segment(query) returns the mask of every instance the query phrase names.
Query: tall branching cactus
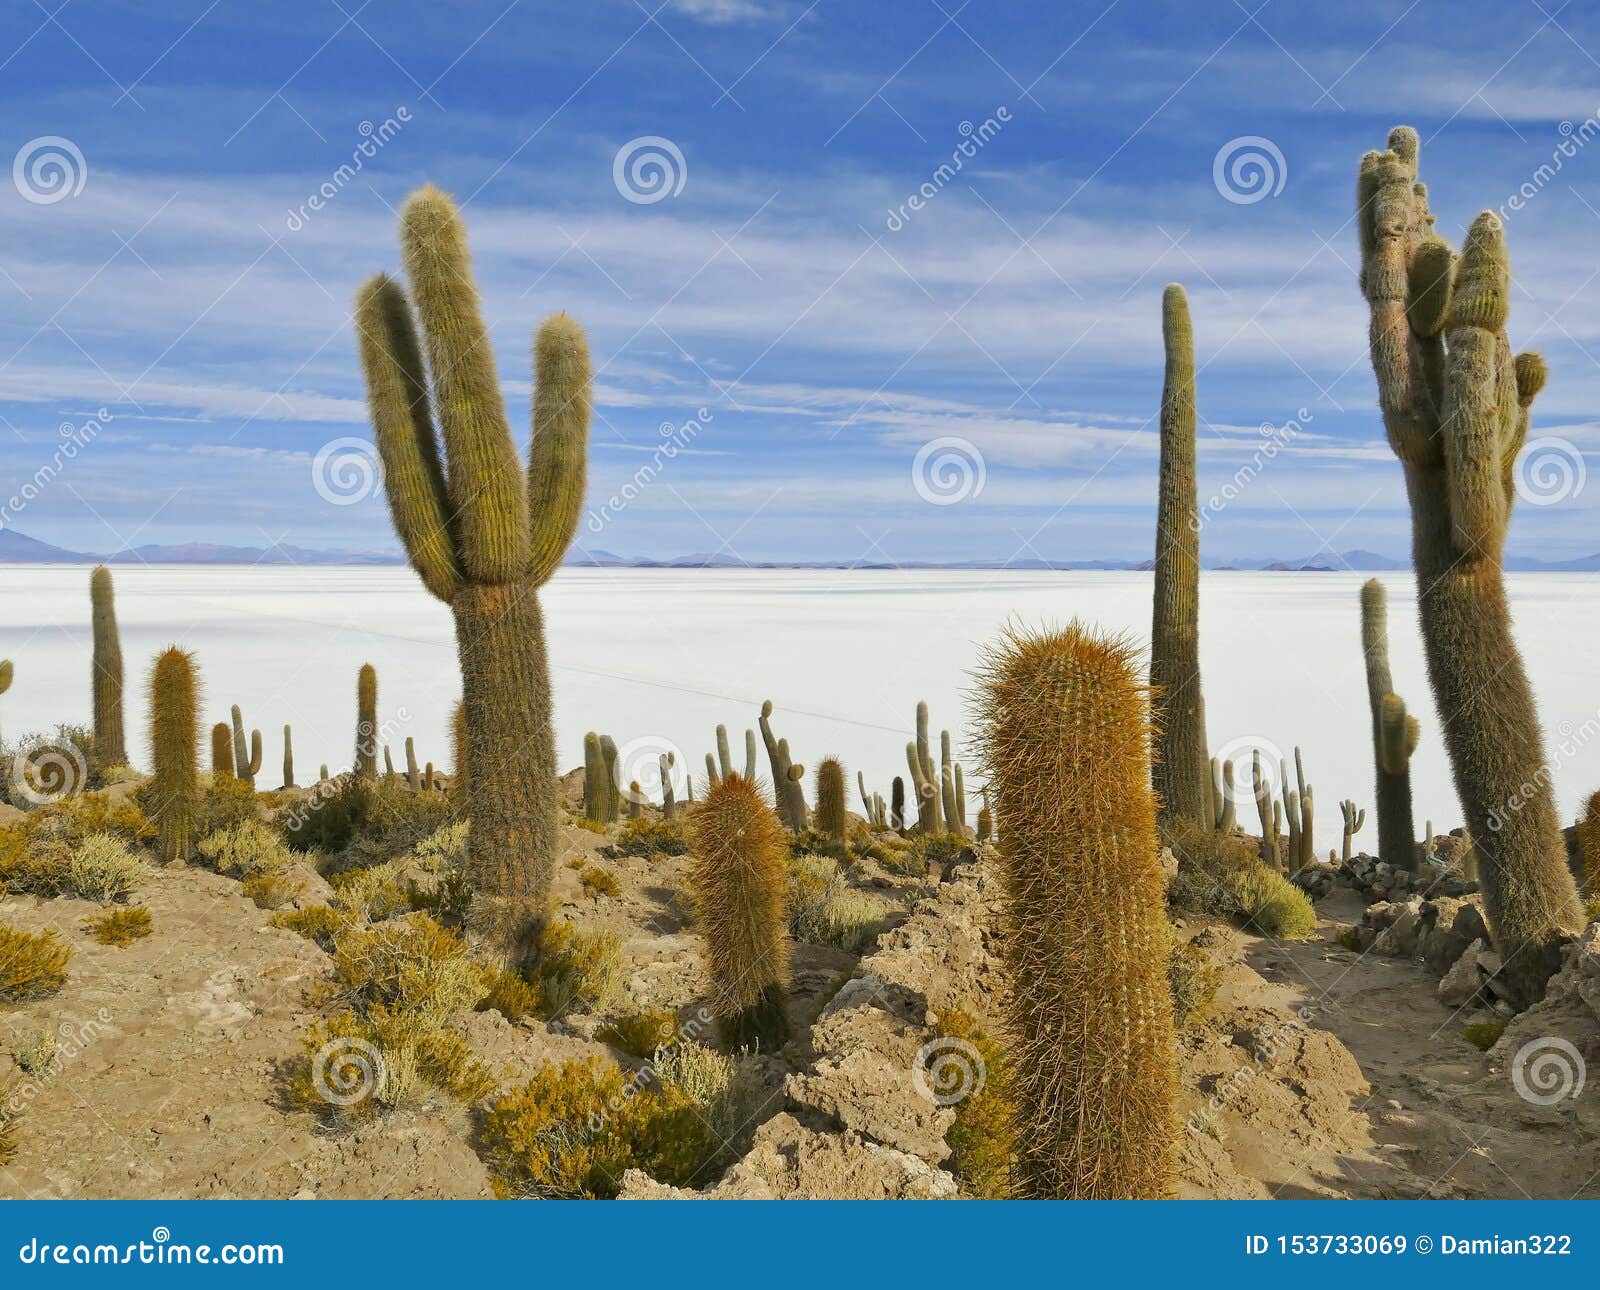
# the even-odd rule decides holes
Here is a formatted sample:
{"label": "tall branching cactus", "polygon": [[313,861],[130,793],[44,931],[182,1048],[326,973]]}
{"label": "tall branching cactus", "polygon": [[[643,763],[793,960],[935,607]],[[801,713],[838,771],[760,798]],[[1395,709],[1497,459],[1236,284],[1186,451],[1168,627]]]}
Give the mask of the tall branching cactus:
{"label": "tall branching cactus", "polygon": [[363,664],[358,673],[358,709],[353,770],[357,779],[376,782],[377,774],[378,725],[377,718],[377,679],[375,670],[371,664]]}
{"label": "tall branching cactus", "polygon": [[583,330],[567,315],[554,315],[541,325],[533,347],[536,376],[531,453],[525,475],[518,461],[473,280],[464,225],[451,199],[430,185],[408,198],[399,220],[402,252],[429,357],[426,372],[407,294],[395,280],[380,274],[362,287],[357,309],[363,367],[393,521],[415,569],[430,592],[450,605],[455,621],[466,714],[469,837],[467,870],[476,923],[511,958],[526,958],[539,933],[558,843],[558,796],[547,655],[537,591],[557,570],[575,531],[584,498],[592,368]]}
{"label": "tall branching cactus", "polygon": [[150,741],[153,772],[150,799],[158,836],[157,847],[166,862],[184,862],[191,857],[200,825],[198,684],[192,656],[174,646],[159,655],[152,669],[150,683]]}
{"label": "tall branching cactus", "polygon": [[1210,826],[1209,758],[1200,675],[1198,632],[1199,546],[1196,473],[1196,395],[1192,326],[1186,294],[1179,284],[1169,284],[1163,295],[1163,330],[1166,364],[1160,419],[1160,457],[1150,678],[1154,696],[1157,738],[1154,784],[1163,821],[1183,819]]}
{"label": "tall branching cactus", "polygon": [[124,729],[124,678],[122,652],[115,612],[112,577],[108,568],[101,564],[93,570],[90,578],[93,653],[92,662],[92,696],[95,761],[101,766],[125,765],[128,761]]}
{"label": "tall branching cactus", "polygon": [[1342,845],[1341,860],[1347,864],[1352,858],[1352,844],[1354,836],[1364,827],[1366,816],[1365,809],[1359,809],[1353,800],[1347,799],[1340,803],[1342,819]]}
{"label": "tall branching cactus", "polygon": [[1419,136],[1407,126],[1389,135],[1387,150],[1367,153],[1360,162],[1357,211],[1362,289],[1370,309],[1370,350],[1389,444],[1402,463],[1411,509],[1420,621],[1432,687],[1467,827],[1476,844],[1488,923],[1503,960],[1502,976],[1522,1004],[1536,1000],[1559,963],[1563,937],[1583,928],[1583,913],[1567,863],[1532,691],[1513,637],[1503,578],[1502,552],[1515,493],[1513,467],[1528,431],[1532,403],[1546,381],[1545,363],[1532,351],[1513,356],[1506,333],[1512,280],[1504,228],[1495,213],[1485,211],[1473,221],[1459,259],[1435,230],[1425,187],[1418,182]]}
{"label": "tall branching cactus", "polygon": [[768,1053],[782,1046],[789,1032],[784,1000],[789,974],[789,945],[785,874],[788,846],[782,825],[753,783],[734,773],[709,786],[707,796],[690,817],[692,859],[690,877],[700,924],[704,931],[711,982],[710,1005],[723,1041],[731,1047],[755,1046]]}
{"label": "tall branching cactus", "polygon": [[1378,579],[1369,579],[1360,592],[1362,643],[1372,725],[1379,860],[1406,872],[1418,872],[1418,855],[1415,842],[1409,760],[1417,745],[1420,730],[1414,717],[1407,715],[1403,701],[1394,692],[1388,649],[1386,589]]}
{"label": "tall branching cactus", "polygon": [[255,778],[261,768],[263,751],[260,729],[251,730],[247,748],[245,729],[240,706],[231,705],[234,775],[253,789]]}
{"label": "tall branching cactus", "polygon": [[1009,1029],[1020,1046],[1013,1067],[1018,1153],[1012,1179],[1021,1197],[1104,1199],[1163,1197],[1172,1191],[1177,1140],[1175,1039],[1167,974],[1169,935],[1152,791],[1148,689],[1136,675],[1134,651],[1126,642],[1094,635],[1075,624],[1058,634],[1010,634],[988,652],[978,679],[984,771],[1004,827],[998,846]]}

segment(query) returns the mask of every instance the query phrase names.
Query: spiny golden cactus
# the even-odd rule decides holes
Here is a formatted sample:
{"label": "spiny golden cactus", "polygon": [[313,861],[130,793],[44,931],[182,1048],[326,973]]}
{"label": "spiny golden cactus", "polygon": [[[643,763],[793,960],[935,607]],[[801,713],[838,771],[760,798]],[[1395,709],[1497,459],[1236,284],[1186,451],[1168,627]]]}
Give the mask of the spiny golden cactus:
{"label": "spiny golden cactus", "polygon": [[1166,971],[1169,935],[1150,774],[1149,692],[1137,677],[1135,651],[1123,640],[1096,635],[1075,623],[1062,632],[1010,632],[986,652],[978,677],[980,744],[997,814],[1005,825],[998,844],[1009,1022],[1018,1047],[1014,1066],[1020,1152],[1013,1179],[1022,1197],[1116,1199],[1163,1197],[1172,1191],[1177,1137],[1175,1040]]}
{"label": "spiny golden cactus", "polygon": [[92,661],[92,682],[94,749],[95,759],[100,766],[124,765],[128,761],[124,731],[123,661],[115,612],[112,577],[108,567],[101,565],[94,568],[90,579],[93,654]]}
{"label": "spiny golden cactus", "polygon": [[362,665],[358,673],[358,713],[353,770],[356,778],[374,782],[377,777],[378,726],[377,719],[377,680],[375,668],[369,663]]}
{"label": "spiny golden cactus", "polygon": [[1370,311],[1369,344],[1389,444],[1403,465],[1412,518],[1420,621],[1432,686],[1458,794],[1477,851],[1487,919],[1502,960],[1502,979],[1524,1006],[1539,998],[1559,962],[1564,939],[1584,926],[1583,911],[1567,864],[1533,693],[1514,639],[1504,586],[1502,553],[1515,494],[1514,464],[1528,433],[1532,403],[1546,380],[1545,364],[1536,353],[1512,354],[1506,329],[1512,289],[1504,226],[1492,211],[1474,219],[1459,258],[1435,231],[1425,186],[1418,181],[1419,138],[1410,127],[1396,127],[1385,149],[1362,157],[1357,189],[1361,287]]}
{"label": "spiny golden cactus", "polygon": [[1600,894],[1600,791],[1589,796],[1583,816],[1579,820],[1576,828],[1579,856],[1583,874],[1584,894],[1591,899]]}
{"label": "spiny golden cactus", "polygon": [[228,722],[218,722],[211,729],[211,771],[214,778],[220,779],[234,777],[234,751],[232,734]]}
{"label": "spiny golden cactus", "polygon": [[1196,471],[1196,404],[1193,335],[1187,296],[1179,284],[1168,284],[1163,295],[1163,332],[1166,366],[1160,417],[1160,457],[1150,677],[1154,693],[1157,747],[1154,768],[1154,785],[1163,821],[1185,819],[1212,826],[1208,747],[1200,675],[1198,632],[1199,548]]}
{"label": "spiny golden cactus", "polygon": [[784,827],[752,781],[731,773],[709,786],[705,800],[691,813],[691,882],[705,939],[710,973],[710,1006],[725,1044],[735,1047],[754,1044],[768,1053],[783,1045],[789,1033],[784,1000],[789,976],[789,944],[785,868],[789,848]]}
{"label": "spiny golden cactus", "polygon": [[845,841],[847,830],[845,775],[842,763],[835,757],[826,757],[819,763],[816,775],[816,803],[815,822],[818,829],[829,837],[839,841]]}
{"label": "spiny golden cactus", "polygon": [[[400,216],[400,241],[413,296],[385,274],[368,281],[357,299],[357,323],[368,398],[394,525],[423,584],[454,612],[465,704],[469,883],[474,893],[473,920],[510,959],[526,958],[536,945],[558,844],[558,798],[549,675],[538,589],[555,573],[574,534],[583,502],[591,395],[591,364],[583,329],[563,313],[545,320],[534,341],[533,445],[525,474],[519,464],[473,279],[464,225],[451,199],[431,184],[410,195]],[[412,310],[413,299],[427,347],[426,372]]]}
{"label": "spiny golden cactus", "polygon": [[199,707],[198,684],[192,655],[174,646],[157,656],[150,678],[150,741],[153,769],[150,803],[158,833],[158,850],[166,862],[182,862],[191,858],[200,823],[199,758]]}

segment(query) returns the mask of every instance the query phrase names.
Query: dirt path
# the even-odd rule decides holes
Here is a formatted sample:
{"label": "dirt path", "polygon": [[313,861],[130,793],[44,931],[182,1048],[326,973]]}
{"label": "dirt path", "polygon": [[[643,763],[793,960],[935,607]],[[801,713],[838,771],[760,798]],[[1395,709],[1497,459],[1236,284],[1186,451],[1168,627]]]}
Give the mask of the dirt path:
{"label": "dirt path", "polygon": [[1464,1024],[1490,1015],[1480,1010],[1454,1011],[1438,1002],[1437,980],[1419,963],[1369,953],[1360,956],[1337,945],[1338,932],[1361,920],[1362,905],[1355,893],[1342,888],[1317,905],[1323,920],[1317,939],[1294,943],[1252,940],[1246,960],[1264,978],[1289,990],[1297,1005],[1309,1010],[1308,1024],[1332,1032],[1353,1054],[1373,1092],[1351,1109],[1370,1120],[1371,1156],[1341,1159],[1347,1194],[1353,1197],[1512,1198],[1600,1198],[1600,1090],[1551,1106],[1534,1105],[1516,1094],[1508,1068],[1522,1042],[1551,1030],[1554,1017],[1527,1013],[1489,1054],[1481,1052],[1461,1037]]}

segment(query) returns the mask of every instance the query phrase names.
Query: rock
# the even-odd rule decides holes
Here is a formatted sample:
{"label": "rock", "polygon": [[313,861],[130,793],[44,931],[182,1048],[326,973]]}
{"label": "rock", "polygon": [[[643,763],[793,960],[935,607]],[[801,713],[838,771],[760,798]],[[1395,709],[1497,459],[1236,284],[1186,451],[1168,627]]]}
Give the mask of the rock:
{"label": "rock", "polygon": [[1439,985],[1439,1000],[1447,1007],[1460,1007],[1471,1001],[1479,992],[1481,984],[1478,962],[1480,952],[1487,949],[1483,941],[1474,941],[1445,974]]}

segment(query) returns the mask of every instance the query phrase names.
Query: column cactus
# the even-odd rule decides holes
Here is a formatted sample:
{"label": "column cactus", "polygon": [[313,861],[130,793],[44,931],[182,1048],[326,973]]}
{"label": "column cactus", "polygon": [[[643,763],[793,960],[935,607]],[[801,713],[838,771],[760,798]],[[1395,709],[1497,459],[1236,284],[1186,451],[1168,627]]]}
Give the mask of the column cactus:
{"label": "column cactus", "polygon": [[1342,846],[1341,859],[1347,864],[1352,858],[1352,844],[1354,836],[1364,827],[1366,816],[1365,810],[1358,809],[1354,800],[1347,799],[1341,802],[1342,828]]}
{"label": "column cactus", "polygon": [[211,729],[211,771],[214,779],[231,778],[234,774],[234,751],[233,738],[228,723],[218,722]]}
{"label": "column cactus", "polygon": [[892,779],[889,825],[896,833],[904,834],[906,830],[905,783],[903,777],[897,776]]}
{"label": "column cactus", "polygon": [[602,786],[603,820],[607,823],[616,823],[621,816],[622,792],[617,770],[618,748],[613,738],[608,735],[600,735],[603,772]]}
{"label": "column cactus", "polygon": [[[835,757],[825,757],[819,762],[816,773],[816,826],[823,833],[835,841],[844,842],[847,836],[845,772],[841,762]],[[870,802],[867,808],[870,814]]]}
{"label": "column cactus", "polygon": [[406,736],[404,743],[404,747],[406,766],[406,779],[408,787],[414,792],[421,790],[420,769],[415,750],[414,737]]}
{"label": "column cactus", "polygon": [[955,790],[951,739],[949,731],[941,731],[940,776],[940,809],[946,832],[960,834],[962,821],[958,811]]}
{"label": "column cactus", "polygon": [[669,751],[658,755],[658,767],[662,796],[662,811],[664,820],[672,820],[676,818],[677,806],[672,774],[675,763],[675,754]]}
{"label": "column cactus", "polygon": [[358,332],[371,413],[395,527],[424,586],[453,610],[461,669],[467,731],[468,883],[474,894],[472,921],[510,959],[527,959],[540,932],[558,844],[558,798],[548,665],[538,590],[557,570],[576,529],[584,497],[592,369],[583,330],[563,313],[546,319],[534,340],[533,442],[525,474],[517,458],[471,270],[464,225],[452,200],[431,184],[410,195],[399,218],[402,252],[428,354],[426,373],[409,299],[400,284],[382,273],[362,287],[357,304]]}
{"label": "column cactus", "polygon": [[1459,259],[1435,231],[1425,186],[1418,182],[1419,138],[1413,129],[1399,126],[1389,136],[1387,150],[1368,152],[1360,162],[1357,197],[1362,290],[1370,308],[1370,353],[1389,444],[1402,463],[1411,510],[1420,622],[1431,683],[1466,825],[1476,845],[1487,920],[1502,961],[1502,979],[1521,1005],[1537,1000],[1560,961],[1562,944],[1585,925],[1582,907],[1567,863],[1533,693],[1514,639],[1504,586],[1502,554],[1514,498],[1514,465],[1528,431],[1532,404],[1548,377],[1544,360],[1531,350],[1513,356],[1507,334],[1511,273],[1503,224],[1488,210],[1472,221]]}
{"label": "column cactus", "polygon": [[1005,828],[998,844],[1002,949],[1008,981],[1008,1029],[1018,1047],[1012,1063],[1017,1152],[1011,1179],[1018,1198],[1107,1199],[1161,1198],[1173,1192],[1178,1141],[1176,1044],[1167,976],[1169,934],[1150,772],[1150,694],[1137,675],[1133,648],[1125,641],[1099,636],[1075,624],[1058,633],[1010,633],[987,651],[977,682],[984,770]]}
{"label": "column cactus", "polygon": [[1163,824],[1180,818],[1209,826],[1208,748],[1200,674],[1198,631],[1199,539],[1196,474],[1196,395],[1192,326],[1186,294],[1179,284],[1168,284],[1163,295],[1163,333],[1166,361],[1160,416],[1159,482],[1150,665],[1156,732],[1154,783]]}
{"label": "column cactus", "polygon": [[964,777],[962,765],[958,761],[954,766],[954,774],[956,818],[961,827],[957,830],[965,836],[971,836],[971,831],[966,824],[967,815]]}
{"label": "column cactus", "polygon": [[157,848],[163,860],[172,864],[188,861],[198,838],[201,810],[199,779],[199,722],[198,689],[193,656],[174,646],[159,654],[152,669],[150,683],[150,740],[153,775],[149,800],[157,831]]}
{"label": "column cactus", "polygon": [[734,773],[709,787],[705,800],[690,817],[691,851],[690,879],[699,922],[704,931],[710,977],[710,1006],[724,1043],[731,1048],[753,1046],[770,1053],[783,1045],[789,1033],[784,1000],[789,976],[789,944],[785,868],[789,850],[780,821],[762,799],[754,783]]}
{"label": "column cactus", "polygon": [[584,789],[585,818],[595,823],[602,823],[604,819],[604,781],[606,773],[599,735],[591,730],[584,737],[585,770]]}
{"label": "column cactus", "polygon": [[1252,788],[1257,811],[1261,837],[1260,858],[1274,869],[1281,871],[1282,863],[1278,847],[1278,839],[1280,831],[1277,805],[1272,798],[1270,786],[1262,771],[1260,750],[1252,750]]}
{"label": "column cactus", "polygon": [[296,787],[294,775],[294,770],[291,725],[285,724],[283,728],[283,787],[288,788]]}
{"label": "column cactus", "polygon": [[369,663],[362,665],[358,673],[358,713],[353,768],[356,779],[373,782],[377,779],[378,722],[377,717],[377,679],[374,667]]}
{"label": "column cactus", "polygon": [[248,750],[241,709],[238,705],[231,705],[234,775],[253,790],[256,775],[261,769],[263,748],[259,729],[252,730],[249,739]]}
{"label": "column cactus", "polygon": [[92,570],[90,582],[92,629],[92,697],[95,762],[101,767],[128,764],[124,729],[123,660],[115,612],[112,576],[107,566],[99,565]]}
{"label": "column cactus", "polygon": [[942,816],[942,785],[931,755],[929,709],[926,701],[919,701],[916,711],[916,766],[913,771],[913,780],[917,783],[918,827],[920,832],[938,834],[944,831]]}
{"label": "column cactus", "polygon": [[391,750],[389,745],[383,744],[383,756],[385,769],[384,774],[384,780],[387,785],[393,785],[397,777]]}
{"label": "column cactus", "polygon": [[785,783],[786,787],[787,810],[796,832],[801,832],[810,826],[810,814],[804,792],[804,766],[793,761],[787,739],[779,739],[780,754],[788,769]]}
{"label": "column cactus", "polygon": [[1379,859],[1402,871],[1418,873],[1418,856],[1415,842],[1410,768],[1410,758],[1418,743],[1419,731],[1416,719],[1407,715],[1403,701],[1394,692],[1388,652],[1386,589],[1378,579],[1369,579],[1360,592],[1362,642],[1372,727]]}

